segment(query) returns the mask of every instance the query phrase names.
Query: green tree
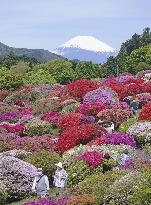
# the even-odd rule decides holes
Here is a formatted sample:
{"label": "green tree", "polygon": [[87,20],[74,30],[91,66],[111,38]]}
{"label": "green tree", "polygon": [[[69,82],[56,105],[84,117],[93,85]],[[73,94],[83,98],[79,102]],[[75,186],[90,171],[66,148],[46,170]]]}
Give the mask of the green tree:
{"label": "green tree", "polygon": [[56,81],[52,75],[51,75],[49,71],[40,69],[37,71],[32,71],[26,74],[26,76],[24,80],[24,83],[27,84],[38,84],[36,85],[43,84],[52,84],[56,83]]}
{"label": "green tree", "polygon": [[101,72],[101,66],[94,64],[91,62],[79,62],[76,67],[76,79],[89,79],[101,77],[102,73]]}
{"label": "green tree", "polygon": [[43,69],[49,71],[49,74],[50,72],[52,76],[56,79],[57,83],[67,84],[73,81],[75,76],[74,70],[72,68],[72,63],[68,61],[64,60],[52,60],[54,61],[50,61],[46,63],[38,65],[34,67],[34,70]]}
{"label": "green tree", "polygon": [[29,63],[23,61],[19,61],[16,65],[13,65],[10,69],[11,71],[22,76],[24,76],[26,73],[27,72],[30,70]]}
{"label": "green tree", "polygon": [[[151,54],[150,52],[151,46],[145,46],[141,47],[139,49],[135,49],[126,59],[125,65],[125,69],[129,72],[136,74],[138,72],[144,70],[147,70],[150,65],[151,65],[150,63],[150,59],[149,57]],[[142,65],[143,62],[144,63],[142,68],[139,66]],[[144,67],[145,63],[146,65],[146,69]]]}
{"label": "green tree", "polygon": [[14,73],[6,68],[2,68],[4,67],[0,68],[0,89],[16,89],[20,87],[22,84],[23,86],[23,81],[21,76],[17,74]]}

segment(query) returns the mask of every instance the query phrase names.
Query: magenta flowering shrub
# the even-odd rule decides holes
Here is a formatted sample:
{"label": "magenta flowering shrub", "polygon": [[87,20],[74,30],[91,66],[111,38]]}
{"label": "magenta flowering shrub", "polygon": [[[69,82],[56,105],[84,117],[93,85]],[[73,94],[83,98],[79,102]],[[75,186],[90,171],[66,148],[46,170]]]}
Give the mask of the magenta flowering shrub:
{"label": "magenta flowering shrub", "polygon": [[54,123],[58,118],[59,114],[58,112],[48,112],[50,113],[46,113],[42,115],[41,119],[50,123]]}
{"label": "magenta flowering shrub", "polygon": [[90,116],[93,115],[91,116],[96,116],[99,112],[108,108],[108,106],[100,102],[94,102],[92,103],[84,104],[80,106],[80,107],[76,109],[76,112],[86,115]]}
{"label": "magenta flowering shrub", "polygon": [[61,204],[62,203],[57,203],[51,200],[52,199],[43,198],[41,199],[35,200],[31,202],[26,202],[22,204],[25,205],[63,205],[63,203]]}
{"label": "magenta flowering shrub", "polygon": [[0,181],[2,181],[8,190],[8,197],[10,200],[17,199],[27,196],[31,192],[32,182],[33,184],[33,179],[37,174],[37,168],[34,166],[28,163],[14,157],[8,156],[3,156],[1,157],[0,158]]}
{"label": "magenta flowering shrub", "polygon": [[103,154],[97,151],[90,151],[86,152],[78,156],[77,159],[81,159],[87,163],[90,167],[95,168],[100,165],[101,165],[101,164],[103,161]]}
{"label": "magenta flowering shrub", "polygon": [[114,132],[110,134],[108,133],[104,134],[103,137],[104,138],[106,138],[106,144],[111,144],[118,145],[123,144],[128,145],[134,147],[136,147],[136,143],[134,137],[128,134],[123,133],[119,132]]}
{"label": "magenta flowering shrub", "polygon": [[15,112],[2,112],[4,113],[0,113],[0,122],[12,120],[19,117],[17,113]]}
{"label": "magenta flowering shrub", "polygon": [[103,103],[107,105],[111,105],[116,102],[119,102],[118,97],[118,95],[111,89],[107,87],[102,87],[104,88],[99,88],[95,90],[91,91],[87,93],[86,94],[83,98],[83,104],[87,104],[95,102],[99,102]]}

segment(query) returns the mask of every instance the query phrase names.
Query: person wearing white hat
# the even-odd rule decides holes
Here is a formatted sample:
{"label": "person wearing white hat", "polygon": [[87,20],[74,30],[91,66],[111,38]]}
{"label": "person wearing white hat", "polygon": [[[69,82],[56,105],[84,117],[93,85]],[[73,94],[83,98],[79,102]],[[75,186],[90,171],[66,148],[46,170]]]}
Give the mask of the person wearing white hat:
{"label": "person wearing white hat", "polygon": [[43,174],[42,169],[43,168],[38,168],[38,173],[34,180],[32,188],[32,190],[35,194],[36,193],[39,198],[43,198],[47,196],[48,195],[49,187],[49,181],[47,176]]}
{"label": "person wearing white hat", "polygon": [[58,163],[54,165],[58,166],[57,167],[56,171],[55,172],[53,184],[55,185],[56,189],[56,195],[58,196],[62,190],[63,190],[66,185],[68,175],[66,171],[65,171],[61,162]]}

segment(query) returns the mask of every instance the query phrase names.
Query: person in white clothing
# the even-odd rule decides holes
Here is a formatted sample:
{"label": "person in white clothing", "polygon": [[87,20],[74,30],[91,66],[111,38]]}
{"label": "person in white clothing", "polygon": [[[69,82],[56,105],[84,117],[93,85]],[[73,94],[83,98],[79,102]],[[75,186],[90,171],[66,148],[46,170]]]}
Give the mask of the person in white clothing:
{"label": "person in white clothing", "polygon": [[32,191],[37,194],[37,195],[39,198],[43,198],[47,196],[48,195],[49,187],[49,181],[47,176],[43,174],[42,169],[43,168],[38,168],[38,172],[39,170],[38,174],[35,178],[33,182]]}
{"label": "person in white clothing", "polygon": [[61,162],[58,163],[54,165],[58,166],[57,167],[56,171],[55,172],[53,184],[55,185],[56,189],[56,195],[58,196],[60,193],[64,188],[66,186],[68,174],[67,173],[64,169]]}
{"label": "person in white clothing", "polygon": [[120,160],[119,166],[120,164],[120,166],[124,166],[126,161],[130,159],[128,158],[130,158],[128,154],[128,150],[126,148],[121,155]]}

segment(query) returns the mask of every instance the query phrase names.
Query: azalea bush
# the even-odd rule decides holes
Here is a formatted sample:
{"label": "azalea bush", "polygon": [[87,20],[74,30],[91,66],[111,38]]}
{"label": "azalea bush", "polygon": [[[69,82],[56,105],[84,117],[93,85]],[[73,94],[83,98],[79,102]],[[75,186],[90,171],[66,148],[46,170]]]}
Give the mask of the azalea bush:
{"label": "azalea bush", "polygon": [[116,127],[120,125],[124,122],[128,120],[126,119],[129,119],[132,113],[133,112],[129,109],[119,109],[113,108],[111,109],[107,109],[100,112],[99,112],[97,116],[102,120],[113,122],[115,126]]}
{"label": "azalea bush", "polygon": [[58,140],[58,144],[57,144],[59,151],[64,152],[79,144],[85,144],[92,140],[93,139],[99,136],[105,132],[105,129],[101,127],[94,124],[83,124],[83,125],[71,127],[70,129],[63,131],[61,135]]}
{"label": "azalea bush", "polygon": [[151,118],[151,103],[147,103],[149,104],[146,104],[140,112],[139,115],[138,119],[141,120],[149,120],[150,122]]}
{"label": "azalea bush", "polygon": [[96,199],[94,195],[82,195],[84,194],[77,196],[73,196],[69,198],[65,205],[78,205],[76,204],[81,205],[95,205],[96,203]]}
{"label": "azalea bush", "polygon": [[61,107],[60,102],[61,101],[57,99],[53,99],[46,97],[48,96],[44,96],[39,98],[34,102],[33,106],[33,110],[34,114],[38,115],[43,114],[50,112],[59,111]]}
{"label": "azalea bush", "polygon": [[39,119],[35,119],[31,121],[26,124],[25,129],[25,133],[30,136],[38,135],[40,136],[46,134],[51,134],[52,132],[52,125],[49,123],[45,121]]}
{"label": "azalea bush", "polygon": [[0,157],[7,156],[11,156],[17,158],[22,159],[22,160],[32,154],[33,153],[29,152],[19,149],[21,150],[13,149],[15,150],[12,150],[0,153]]}
{"label": "azalea bush", "polygon": [[0,114],[0,122],[5,121],[17,120],[18,116],[19,117],[16,112],[4,112]]}
{"label": "azalea bush", "polygon": [[98,173],[102,172],[102,168],[103,167],[99,166],[96,168],[92,169],[82,160],[76,160],[78,161],[74,161],[66,168],[68,175],[68,185],[71,186],[75,185],[84,180],[85,180],[85,178],[92,174],[97,173]]}
{"label": "azalea bush", "polygon": [[65,164],[70,164],[77,156],[86,152],[97,151],[104,154],[107,153],[115,160],[118,161],[120,160],[120,157],[124,150],[127,149],[130,156],[131,155],[132,155],[134,151],[134,150],[131,146],[125,145],[113,145],[109,144],[107,145],[103,145],[99,146],[95,145],[90,146],[86,145],[75,146],[75,147],[67,151],[63,154],[63,160]]}
{"label": "azalea bush", "polygon": [[[23,137],[19,137],[12,139],[13,140],[7,138],[8,142],[6,144],[8,143],[8,147],[6,146],[5,150],[10,149],[22,149],[31,152],[38,152],[44,150],[52,151],[56,150],[56,144],[55,139],[51,136],[44,135],[42,136]],[[4,149],[5,143],[4,141],[3,145],[4,144],[2,148]],[[4,139],[5,141],[5,136]]]}
{"label": "azalea bush", "polygon": [[86,94],[83,98],[83,104],[87,104],[96,102],[100,102],[105,104],[108,105],[112,105],[112,103],[118,102],[118,97],[116,93],[111,89],[106,87],[101,87],[103,88],[99,88],[95,90],[88,92]]}
{"label": "azalea bush", "polygon": [[104,134],[103,137],[106,138],[106,144],[113,144],[118,145],[123,144],[128,145],[134,147],[136,147],[136,143],[134,137],[124,133],[116,132],[114,132],[110,134],[108,133]]}
{"label": "azalea bush", "polygon": [[37,153],[34,153],[34,154],[26,158],[25,161],[26,161],[31,164],[32,164],[37,167],[41,167],[46,175],[50,178],[52,183],[52,175],[53,175],[56,168],[56,165],[55,164],[59,162],[60,160],[61,162],[61,158],[59,154],[55,152],[52,152],[44,150]]}
{"label": "azalea bush", "polygon": [[22,204],[24,205],[58,205],[60,204],[56,203],[50,199],[44,198],[40,199],[38,199],[31,202],[26,202]]}
{"label": "azalea bush", "polygon": [[151,141],[151,122],[139,122],[129,127],[128,132],[128,134],[132,135],[136,138],[135,139],[139,145],[143,145],[147,143],[150,143]]}
{"label": "azalea bush", "polygon": [[66,95],[67,95],[81,99],[87,92],[97,89],[98,87],[97,83],[90,80],[77,80],[67,85],[65,89],[63,94]]}
{"label": "azalea bush", "polygon": [[67,129],[68,129],[74,126],[78,126],[82,124],[84,120],[84,115],[83,115],[79,113],[66,113],[68,114],[61,115],[58,120],[58,127],[64,130]]}
{"label": "azalea bush", "polygon": [[10,150],[11,148],[10,144],[11,146],[11,140],[18,138],[18,137],[20,137],[13,133],[1,132],[0,132],[0,152],[4,152]]}
{"label": "azalea bush", "polygon": [[32,182],[33,184],[33,179],[37,174],[37,168],[34,166],[21,160],[14,157],[8,156],[4,156],[0,157],[0,181],[2,181],[8,190],[8,197],[9,201],[11,201],[24,197],[28,196],[31,192]]}
{"label": "azalea bush", "polygon": [[76,160],[82,159],[82,160],[86,162],[86,165],[87,163],[90,167],[94,168],[100,165],[101,165],[101,164],[103,161],[103,154],[97,151],[90,151],[86,152],[78,156],[77,156]]}
{"label": "azalea bush", "polygon": [[43,114],[41,117],[41,119],[50,123],[55,123],[57,121],[59,114],[58,112],[50,112]]}
{"label": "azalea bush", "polygon": [[24,124],[23,124],[19,122],[14,124],[10,124],[6,122],[2,124],[1,123],[0,127],[4,128],[5,130],[9,132],[18,134],[22,134],[25,128]]}
{"label": "azalea bush", "polygon": [[125,175],[125,172],[123,171],[115,171],[117,172],[109,171],[111,172],[101,173],[92,174],[89,176],[83,181],[76,185],[67,192],[69,194],[74,195],[78,195],[87,194],[94,195],[96,198],[95,204],[98,205],[103,204],[103,198],[105,194],[108,190],[111,184],[116,180],[121,178],[121,176]]}
{"label": "azalea bush", "polygon": [[86,115],[90,116],[93,115],[91,116],[96,116],[99,112],[108,108],[107,105],[104,104],[100,102],[92,102],[94,103],[85,104],[81,105],[77,110],[76,108],[76,112]]}
{"label": "azalea bush", "polygon": [[130,200],[130,196],[142,185],[147,183],[146,179],[145,174],[142,174],[138,172],[131,172],[124,176],[119,180],[117,180],[111,185],[109,190],[108,191],[104,196],[104,204],[111,204],[113,203],[119,205],[127,205],[131,204]]}

